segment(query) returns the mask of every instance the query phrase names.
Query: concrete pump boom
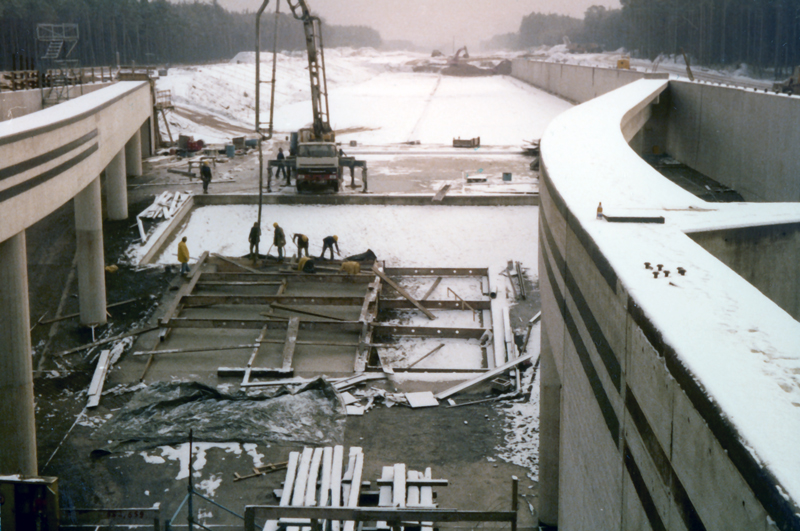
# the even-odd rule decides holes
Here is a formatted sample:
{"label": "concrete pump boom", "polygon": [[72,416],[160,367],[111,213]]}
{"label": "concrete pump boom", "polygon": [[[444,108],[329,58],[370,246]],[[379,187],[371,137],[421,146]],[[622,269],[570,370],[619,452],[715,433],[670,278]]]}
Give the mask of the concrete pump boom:
{"label": "concrete pump boom", "polygon": [[330,125],[327,90],[321,27],[321,21],[318,17],[311,15],[305,0],[287,0],[295,18],[302,21],[304,25],[308,59],[313,117],[313,137],[310,141],[334,141],[334,135]]}

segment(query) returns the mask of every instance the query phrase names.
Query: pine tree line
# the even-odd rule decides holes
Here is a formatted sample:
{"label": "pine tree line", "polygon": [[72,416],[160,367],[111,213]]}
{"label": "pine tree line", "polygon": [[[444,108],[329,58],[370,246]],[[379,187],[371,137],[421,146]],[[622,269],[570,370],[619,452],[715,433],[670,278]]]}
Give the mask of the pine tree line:
{"label": "pine tree line", "polygon": [[800,64],[800,0],[622,0],[622,9],[610,10],[596,6],[589,8],[585,15],[583,37],[599,42],[612,49],[622,46],[637,51],[639,56],[653,59],[660,54],[677,54],[683,49],[692,55],[697,62],[708,65],[733,65],[744,63],[763,68],[773,68],[777,71]]}
{"label": "pine tree line", "polygon": [[[79,59],[82,66],[103,66],[116,65],[118,56],[121,64],[173,64],[228,60],[241,51],[255,50],[255,13],[236,13],[225,10],[215,2],[171,3],[166,0],[3,0],[0,4],[0,70],[11,70],[14,53],[34,60],[38,68],[46,47],[36,41],[36,25],[42,23],[78,23],[80,40],[69,59]],[[381,36],[374,30],[359,26],[329,26],[322,24],[325,47],[347,46],[360,47],[365,46],[380,47]],[[302,23],[287,13],[280,13],[278,23],[278,47],[282,50],[305,50],[305,41]],[[261,18],[262,50],[272,50],[275,23],[274,14],[268,13]]]}

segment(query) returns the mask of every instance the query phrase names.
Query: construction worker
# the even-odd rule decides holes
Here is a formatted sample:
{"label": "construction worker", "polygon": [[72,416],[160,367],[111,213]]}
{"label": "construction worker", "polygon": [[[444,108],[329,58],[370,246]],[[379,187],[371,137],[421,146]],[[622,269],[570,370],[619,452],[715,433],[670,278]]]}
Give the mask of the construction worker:
{"label": "construction worker", "polygon": [[316,271],[314,261],[308,255],[299,259],[298,264],[297,271],[308,273],[315,273]]}
{"label": "construction worker", "polygon": [[303,234],[295,233],[293,236],[293,240],[296,244],[297,248],[297,255],[299,259],[302,255],[302,251],[305,250],[305,256],[309,256],[309,240],[307,236]]}
{"label": "construction worker", "polygon": [[201,167],[201,178],[203,185],[203,193],[206,194],[208,193],[208,186],[211,181],[212,177],[212,173],[208,161],[204,161]]}
{"label": "construction worker", "polygon": [[334,235],[333,236],[329,236],[323,239],[323,247],[320,259],[324,258],[326,250],[330,249],[331,253],[331,260],[335,259],[334,258],[334,247],[335,247],[337,255],[340,255],[338,244],[338,236]]}
{"label": "construction worker", "polygon": [[348,275],[356,275],[360,273],[360,263],[355,261],[344,261],[341,266],[339,272],[343,272]]}
{"label": "construction worker", "polygon": [[276,174],[276,182],[283,171],[284,178],[286,179],[286,185],[290,185],[291,181],[285,166],[284,167],[285,161],[285,156],[281,147],[279,147],[277,156],[277,160],[280,164],[277,169]]}
{"label": "construction worker", "polygon": [[282,228],[281,228],[276,221],[274,224],[273,222],[274,232],[273,245],[277,248],[278,256],[279,261],[282,261],[284,257],[284,253],[283,249],[286,244],[285,234]]}
{"label": "construction worker", "polygon": [[186,243],[188,237],[184,236],[178,245],[178,260],[181,264],[180,273],[183,275],[188,275],[189,271],[188,263],[190,256],[187,244]]}
{"label": "construction worker", "polygon": [[261,230],[258,223],[256,221],[250,231],[248,239],[250,244],[250,249],[249,253],[251,258],[254,262],[258,257],[258,248],[260,240],[261,234]]}

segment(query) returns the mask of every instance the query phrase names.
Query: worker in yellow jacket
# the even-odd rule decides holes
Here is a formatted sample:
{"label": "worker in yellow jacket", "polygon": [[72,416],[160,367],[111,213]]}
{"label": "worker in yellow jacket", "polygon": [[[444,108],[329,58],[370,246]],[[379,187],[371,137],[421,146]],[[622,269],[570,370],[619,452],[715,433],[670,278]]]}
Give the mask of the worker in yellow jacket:
{"label": "worker in yellow jacket", "polygon": [[181,264],[181,268],[180,270],[181,274],[186,275],[189,273],[189,268],[188,263],[190,256],[188,248],[186,242],[188,237],[184,236],[178,245],[178,260]]}

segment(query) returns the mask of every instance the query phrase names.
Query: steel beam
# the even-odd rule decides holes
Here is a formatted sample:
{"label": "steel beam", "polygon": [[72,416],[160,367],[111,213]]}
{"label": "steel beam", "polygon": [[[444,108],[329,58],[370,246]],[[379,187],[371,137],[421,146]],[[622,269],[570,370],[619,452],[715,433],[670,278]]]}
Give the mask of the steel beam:
{"label": "steel beam", "polygon": [[384,269],[385,274],[389,276],[436,276],[449,277],[472,276],[477,277],[484,276],[488,276],[488,268],[429,268],[425,267],[413,268],[392,268],[388,267]]}

